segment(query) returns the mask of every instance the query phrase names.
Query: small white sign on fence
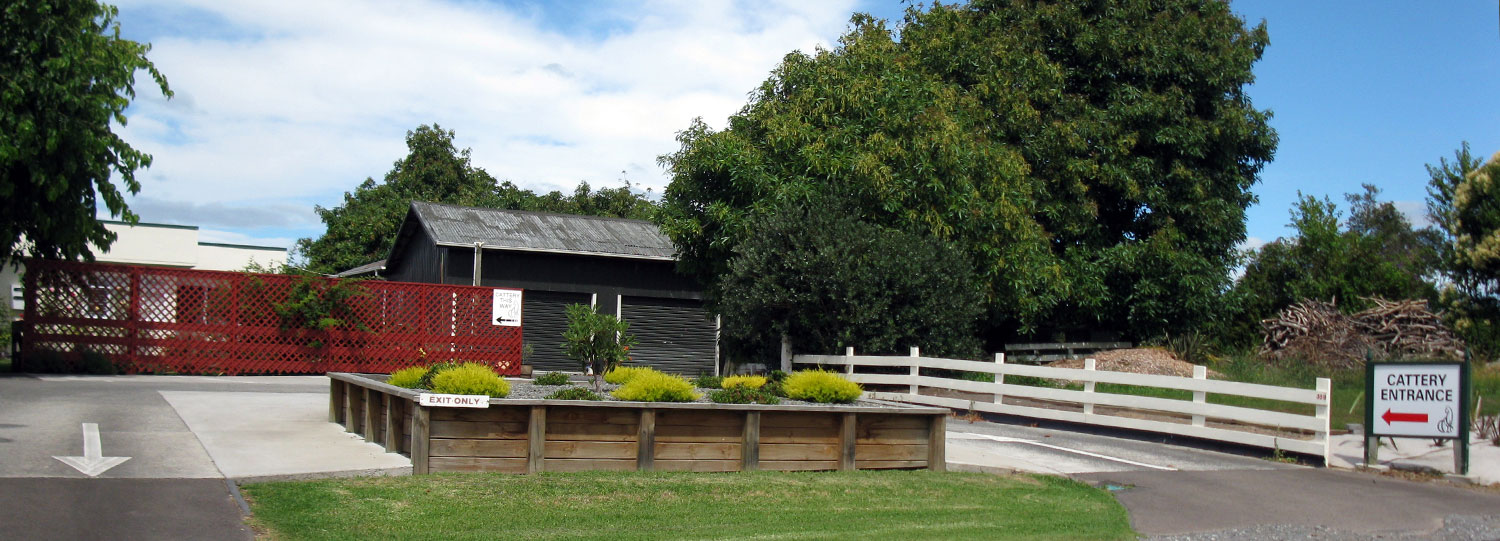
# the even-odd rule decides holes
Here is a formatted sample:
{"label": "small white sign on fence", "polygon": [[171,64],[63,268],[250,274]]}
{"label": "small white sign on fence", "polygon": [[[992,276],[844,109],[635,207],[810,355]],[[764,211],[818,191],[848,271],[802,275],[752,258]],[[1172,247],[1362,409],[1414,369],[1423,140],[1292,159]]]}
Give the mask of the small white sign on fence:
{"label": "small white sign on fence", "polygon": [[497,289],[493,291],[492,318],[493,325],[519,327],[522,323],[522,290]]}
{"label": "small white sign on fence", "polygon": [[418,397],[418,405],[428,407],[454,407],[488,409],[490,397],[485,395],[464,395],[421,393]]}

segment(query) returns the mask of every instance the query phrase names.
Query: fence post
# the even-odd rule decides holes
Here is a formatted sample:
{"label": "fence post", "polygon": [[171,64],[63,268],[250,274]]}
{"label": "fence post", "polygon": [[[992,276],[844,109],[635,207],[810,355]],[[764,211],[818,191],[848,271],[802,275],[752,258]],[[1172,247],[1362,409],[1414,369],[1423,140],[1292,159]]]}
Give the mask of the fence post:
{"label": "fence post", "polygon": [[918,347],[911,347],[910,354],[913,359],[910,369],[911,384],[910,385],[909,394],[915,395],[919,394],[918,387],[918,378],[920,374],[920,367],[917,359],[920,357],[920,351]]}
{"label": "fence post", "polygon": [[[1194,365],[1192,378],[1201,380],[1206,379],[1206,367],[1199,365]],[[1206,404],[1206,393],[1202,391],[1193,391],[1193,402],[1196,404]],[[1206,418],[1202,415],[1192,415],[1192,426],[1202,427],[1206,425]]]}
{"label": "fence post", "polygon": [[[999,385],[1004,385],[1004,373],[997,372],[994,376],[994,381],[997,386],[997,391],[994,395],[994,403],[997,405],[1001,405],[1003,400],[1003,392],[1001,392]],[[995,354],[995,362],[999,368],[1005,364],[1005,355],[1002,351]]]}
{"label": "fence post", "polygon": [[[1083,406],[1083,412],[1086,416],[1094,414],[1094,409],[1093,398],[1089,397]],[[1089,358],[1085,360],[1084,369],[1090,371],[1096,370],[1097,359]],[[1089,393],[1095,392],[1096,382],[1091,380],[1084,383],[1084,392]]]}
{"label": "fence post", "polygon": [[792,348],[789,337],[785,334],[781,334],[780,366],[780,370],[790,374],[793,370],[793,357]]}
{"label": "fence post", "polygon": [[853,358],[855,355],[854,347],[850,346],[846,348],[846,374],[851,375],[854,373],[854,369]]}
{"label": "fence post", "polygon": [[1327,467],[1331,449],[1331,416],[1330,412],[1332,403],[1331,396],[1331,378],[1317,378],[1315,388],[1322,403],[1315,407],[1315,417],[1323,421],[1323,428],[1317,439],[1323,442],[1324,446],[1323,458],[1325,467]]}

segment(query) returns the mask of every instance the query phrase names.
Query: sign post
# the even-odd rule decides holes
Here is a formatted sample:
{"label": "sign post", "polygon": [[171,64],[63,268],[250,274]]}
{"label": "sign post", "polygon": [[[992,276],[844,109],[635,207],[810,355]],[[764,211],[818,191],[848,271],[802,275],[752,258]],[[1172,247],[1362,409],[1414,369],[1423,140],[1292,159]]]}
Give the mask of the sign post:
{"label": "sign post", "polygon": [[1454,440],[1455,471],[1461,475],[1468,473],[1469,403],[1469,364],[1466,360],[1460,363],[1446,362],[1442,363],[1366,362],[1365,423],[1366,466],[1378,463],[1379,437],[1411,437]]}

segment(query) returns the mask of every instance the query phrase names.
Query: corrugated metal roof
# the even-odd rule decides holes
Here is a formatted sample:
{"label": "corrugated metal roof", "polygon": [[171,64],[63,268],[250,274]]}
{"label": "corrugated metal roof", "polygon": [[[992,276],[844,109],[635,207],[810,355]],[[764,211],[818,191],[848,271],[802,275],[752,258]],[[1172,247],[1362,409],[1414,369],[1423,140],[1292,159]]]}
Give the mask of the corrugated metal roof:
{"label": "corrugated metal roof", "polygon": [[489,248],[670,260],[674,258],[676,250],[671,241],[653,223],[637,220],[467,207],[414,201],[412,208],[434,241],[443,245],[470,246],[479,241]]}
{"label": "corrugated metal roof", "polygon": [[386,263],[386,259],[382,259],[370,263],[352,268],[335,274],[334,276],[340,278],[365,275],[369,274],[373,275],[377,271],[383,269]]}

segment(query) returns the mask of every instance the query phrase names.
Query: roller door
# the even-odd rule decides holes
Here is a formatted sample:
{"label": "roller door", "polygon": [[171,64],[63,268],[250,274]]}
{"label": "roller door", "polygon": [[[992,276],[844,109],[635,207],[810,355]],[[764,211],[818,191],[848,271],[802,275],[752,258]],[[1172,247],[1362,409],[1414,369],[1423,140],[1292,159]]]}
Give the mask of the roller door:
{"label": "roller door", "polygon": [[567,327],[566,306],[573,304],[590,304],[593,297],[589,294],[526,290],[523,295],[522,314],[523,336],[524,343],[532,345],[533,351],[527,363],[537,372],[566,370],[575,372],[581,370],[581,364],[565,355],[562,348],[562,336]]}
{"label": "roller door", "polygon": [[652,366],[661,370],[692,376],[715,373],[717,358],[717,325],[715,319],[704,311],[700,301],[637,297],[623,297],[619,313],[630,325],[630,331],[638,340],[637,346],[631,350],[632,364]]}

